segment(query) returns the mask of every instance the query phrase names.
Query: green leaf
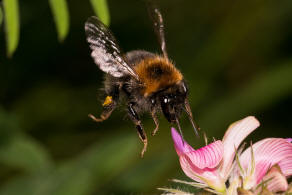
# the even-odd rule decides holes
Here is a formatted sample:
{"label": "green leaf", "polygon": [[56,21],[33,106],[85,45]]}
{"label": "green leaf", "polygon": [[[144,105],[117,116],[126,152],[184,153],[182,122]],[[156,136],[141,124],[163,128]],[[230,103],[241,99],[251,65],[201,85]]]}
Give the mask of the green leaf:
{"label": "green leaf", "polygon": [[0,6],[0,26],[1,26],[3,19],[3,17],[2,6]]}
{"label": "green leaf", "polygon": [[66,0],[49,0],[49,2],[52,12],[55,22],[57,30],[58,36],[59,41],[63,41],[66,37],[68,33],[69,29],[69,15],[68,8]]}
{"label": "green leaf", "polygon": [[107,2],[107,0],[90,0],[90,1],[95,13],[98,17],[105,25],[109,26],[110,22],[110,18]]}
{"label": "green leaf", "polygon": [[19,41],[19,17],[18,0],[3,0],[3,5],[5,17],[5,23],[6,35],[7,49],[7,53],[8,57],[11,57],[16,49]]}

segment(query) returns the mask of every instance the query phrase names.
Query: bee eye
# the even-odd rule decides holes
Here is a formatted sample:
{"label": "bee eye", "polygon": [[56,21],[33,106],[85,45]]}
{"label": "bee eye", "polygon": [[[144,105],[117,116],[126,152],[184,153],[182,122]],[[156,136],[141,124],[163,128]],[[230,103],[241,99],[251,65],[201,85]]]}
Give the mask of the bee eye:
{"label": "bee eye", "polygon": [[164,103],[166,103],[170,100],[167,98],[165,98],[163,99]]}
{"label": "bee eye", "polygon": [[154,104],[155,104],[155,99],[151,99],[151,103]]}

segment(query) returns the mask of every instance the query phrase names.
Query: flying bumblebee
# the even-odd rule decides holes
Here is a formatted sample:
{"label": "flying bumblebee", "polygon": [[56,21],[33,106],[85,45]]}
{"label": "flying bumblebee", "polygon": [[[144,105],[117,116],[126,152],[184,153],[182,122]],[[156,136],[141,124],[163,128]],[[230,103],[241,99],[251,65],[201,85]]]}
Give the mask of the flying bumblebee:
{"label": "flying bumblebee", "polygon": [[167,120],[171,123],[175,123],[180,130],[179,118],[182,111],[186,112],[197,135],[198,128],[194,122],[188,99],[188,88],[182,74],[168,57],[165,41],[163,18],[157,7],[151,7],[150,14],[154,25],[154,29],[157,35],[161,49],[162,55],[142,50],[136,50],[125,53],[122,52],[115,38],[109,29],[95,16],[89,17],[85,24],[85,29],[87,41],[92,51],[91,55],[95,63],[106,75],[104,84],[105,98],[103,105],[103,110],[99,118],[89,115],[94,121],[99,122],[106,120],[115,109],[120,101],[121,96],[125,96],[128,109],[128,115],[135,125],[139,136],[144,145],[141,155],[142,157],[147,147],[147,138],[140,119],[139,114],[145,112],[150,112],[155,124],[155,128],[152,133],[153,136],[158,131],[159,123],[156,114],[162,112]]}

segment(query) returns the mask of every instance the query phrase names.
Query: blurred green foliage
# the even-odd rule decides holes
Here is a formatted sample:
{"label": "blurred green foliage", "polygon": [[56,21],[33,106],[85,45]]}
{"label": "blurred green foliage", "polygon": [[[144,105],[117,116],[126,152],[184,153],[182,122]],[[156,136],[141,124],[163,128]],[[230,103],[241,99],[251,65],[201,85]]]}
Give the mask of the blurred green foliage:
{"label": "blurred green foliage", "polygon": [[[139,158],[142,147],[132,123],[126,118],[126,109],[122,106],[105,122],[97,124],[86,116],[90,113],[99,114],[101,110],[102,94],[98,88],[102,88],[103,73],[94,65],[84,34],[84,23],[89,16],[97,14],[105,21],[109,21],[107,5],[99,6],[103,1],[50,1],[46,3],[31,0],[19,1],[19,12],[15,12],[13,17],[6,15],[13,6],[6,8],[4,4],[18,1],[3,1],[4,23],[1,34],[13,28],[6,38],[13,39],[13,47],[7,50],[11,54],[15,51],[13,58],[7,58],[4,52],[0,54],[0,178],[0,195],[46,195],[56,194],[60,195],[123,194],[159,194],[156,188],[177,186],[168,180],[174,178],[187,180],[180,168],[170,135],[170,125],[160,116],[160,129],[157,135],[153,137],[149,134],[155,127],[148,114],[142,116],[144,126],[149,138],[149,146],[144,158]],[[229,124],[248,115],[255,115],[261,122],[262,126],[249,137],[253,142],[266,137],[291,137],[292,81],[292,2],[288,0],[280,1],[230,1],[169,1],[163,0],[158,2],[164,17],[169,55],[184,75],[189,85],[191,105],[196,121],[209,138],[221,139],[225,130]],[[135,0],[115,1],[109,0],[108,7],[111,17],[111,28],[124,51],[128,51],[139,48],[154,52],[160,52],[144,2]],[[181,120],[184,136],[194,147],[201,147],[205,141],[196,139],[187,118],[183,115]],[[21,18],[21,37],[17,51],[18,23],[14,18]],[[1,35],[1,52],[5,50],[5,39]],[[58,36],[62,43],[57,42],[54,25],[57,27]],[[16,17],[15,13],[21,14]]]}
{"label": "blurred green foliage", "polygon": [[2,25],[3,19],[3,15],[2,6],[0,6],[0,27]]}
{"label": "blurred green foliage", "polygon": [[63,41],[66,36],[67,36],[69,29],[69,14],[66,0],[49,0],[50,5],[54,18],[55,21],[58,34],[58,37],[59,41]]}
{"label": "blurred green foliage", "polygon": [[11,57],[17,47],[19,39],[19,11],[18,0],[3,0],[3,6],[5,17],[5,22],[7,46],[7,55]]}
{"label": "blurred green foliage", "polygon": [[91,3],[97,16],[99,17],[101,21],[108,26],[109,26],[110,20],[110,16],[107,3],[107,0],[90,0]]}
{"label": "blurred green foliage", "polygon": [[[7,54],[9,57],[12,56],[18,45],[19,37],[19,15],[18,0],[3,0],[3,3],[5,12],[6,26],[5,24],[6,36]],[[69,13],[67,4],[67,0],[48,0],[56,26],[59,41],[62,42],[66,37],[68,33],[69,29]],[[109,13],[106,0],[90,0],[91,3],[96,14],[105,24],[109,25]],[[0,8],[0,26],[2,21],[2,11]]]}

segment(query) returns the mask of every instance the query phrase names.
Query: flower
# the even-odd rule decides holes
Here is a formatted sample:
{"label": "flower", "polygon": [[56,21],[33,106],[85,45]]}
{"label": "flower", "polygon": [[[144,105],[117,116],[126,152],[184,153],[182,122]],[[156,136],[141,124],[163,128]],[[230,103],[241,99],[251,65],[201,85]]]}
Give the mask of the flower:
{"label": "flower", "polygon": [[215,189],[219,192],[224,192],[226,189],[225,182],[218,173],[217,168],[218,165],[221,161],[223,156],[223,145],[221,141],[216,141],[208,145],[197,150],[193,149],[188,143],[187,144],[173,127],[171,131],[174,142],[175,148],[179,157],[180,163],[183,170],[186,175],[192,179],[200,183],[205,184]]}
{"label": "flower", "polygon": [[[239,160],[239,164],[242,168],[241,172],[239,166],[235,167],[233,174],[237,177],[241,177],[243,180],[243,184],[242,188],[247,190],[251,190],[255,191],[259,184],[263,182],[267,181],[267,189],[272,192],[285,191],[288,189],[288,184],[285,178],[292,175],[292,144],[285,139],[279,138],[267,138],[258,142],[251,146],[240,155]],[[274,185],[278,182],[277,186]]]}
{"label": "flower", "polygon": [[[237,194],[238,191],[247,192],[250,194],[262,192],[259,190],[267,190],[271,192],[285,191],[289,188],[286,177],[292,176],[292,149],[291,138],[287,139],[277,138],[268,138],[260,141],[251,146],[242,153],[239,147],[242,141],[260,125],[258,121],[255,117],[249,116],[230,125],[225,134],[222,140],[218,140],[196,150],[191,147],[173,127],[171,132],[176,152],[177,152],[182,169],[186,175],[196,182],[191,185],[206,189],[215,193],[228,194]],[[224,184],[229,181],[228,187]]]}

